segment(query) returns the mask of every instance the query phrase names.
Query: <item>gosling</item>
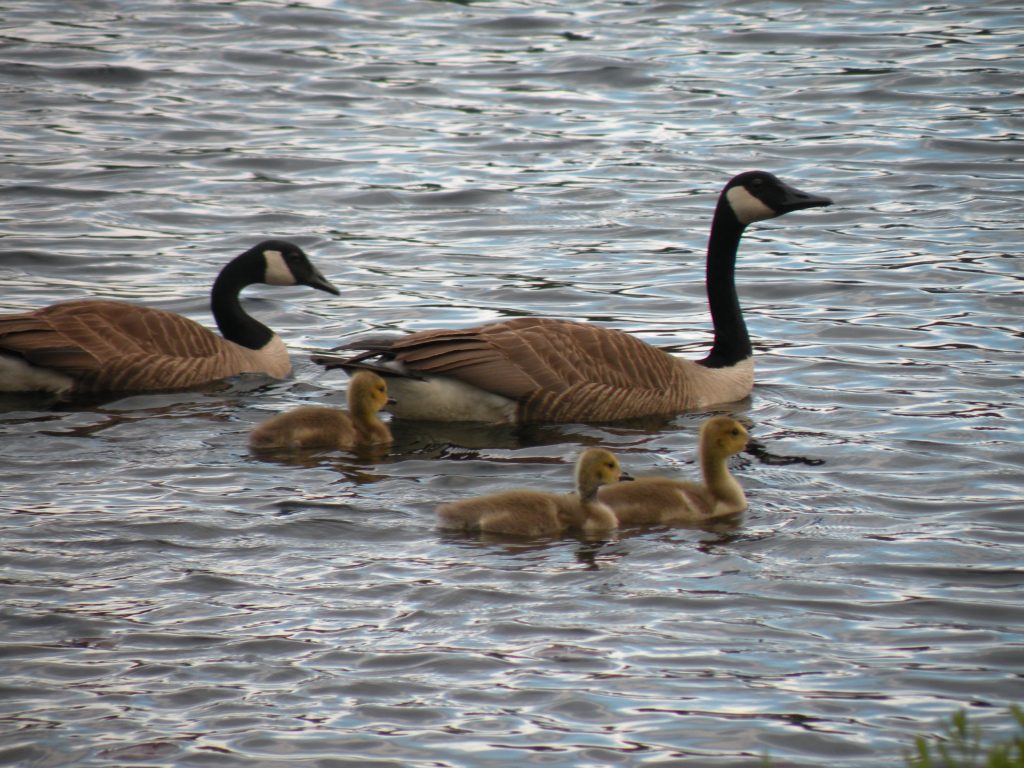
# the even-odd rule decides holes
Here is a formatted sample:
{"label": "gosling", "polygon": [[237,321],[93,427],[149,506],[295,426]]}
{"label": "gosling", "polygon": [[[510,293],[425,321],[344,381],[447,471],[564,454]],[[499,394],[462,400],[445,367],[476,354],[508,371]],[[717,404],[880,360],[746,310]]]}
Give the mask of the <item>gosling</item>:
{"label": "gosling", "polygon": [[326,406],[302,406],[270,418],[252,431],[249,440],[250,448],[257,451],[332,449],[348,450],[389,444],[393,441],[390,429],[378,416],[378,412],[390,401],[386,383],[381,377],[369,371],[361,370],[352,375],[347,392],[348,413]]}
{"label": "gosling", "polygon": [[726,416],[717,416],[705,421],[700,430],[699,449],[703,483],[659,477],[641,478],[630,482],[607,485],[599,489],[598,498],[612,509],[622,526],[692,524],[739,514],[747,508],[747,501],[744,492],[738,481],[729,473],[727,458],[744,450],[748,441],[748,433],[740,423]]}
{"label": "gosling", "polygon": [[514,489],[442,504],[437,508],[441,528],[535,538],[574,532],[592,535],[606,533],[617,527],[617,520],[609,507],[596,498],[599,487],[625,478],[618,460],[609,450],[591,448],[582,452],[575,467],[576,493],[562,494],[526,489]]}

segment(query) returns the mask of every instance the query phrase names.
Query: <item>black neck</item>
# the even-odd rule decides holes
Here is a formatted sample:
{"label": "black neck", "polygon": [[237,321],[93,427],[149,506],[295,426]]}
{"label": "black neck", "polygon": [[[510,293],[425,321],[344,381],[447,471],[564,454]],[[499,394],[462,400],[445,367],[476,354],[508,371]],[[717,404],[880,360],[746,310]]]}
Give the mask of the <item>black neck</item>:
{"label": "black neck", "polygon": [[706,267],[706,286],[709,305],[714,331],[714,344],[708,356],[699,362],[706,367],[719,368],[732,366],[751,356],[752,348],[735,287],[734,273],[737,252],[744,226],[737,218],[728,202],[723,195],[716,208],[709,238]]}
{"label": "black neck", "polygon": [[214,283],[211,294],[211,309],[221,334],[228,340],[251,349],[260,349],[270,341],[274,334],[270,329],[247,314],[243,309],[239,301],[239,294],[246,286],[263,281],[264,267],[261,260],[258,264],[254,258],[244,254],[224,267]]}

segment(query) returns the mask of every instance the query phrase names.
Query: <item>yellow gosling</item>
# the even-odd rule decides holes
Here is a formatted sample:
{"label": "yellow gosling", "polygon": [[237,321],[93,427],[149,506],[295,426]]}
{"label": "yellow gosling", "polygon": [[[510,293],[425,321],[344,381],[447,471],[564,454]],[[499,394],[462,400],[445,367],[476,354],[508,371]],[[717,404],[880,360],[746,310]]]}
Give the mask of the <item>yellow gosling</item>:
{"label": "yellow gosling", "polygon": [[595,534],[608,532],[616,528],[618,522],[611,510],[597,498],[598,489],[604,485],[617,482],[623,475],[618,459],[606,449],[592,448],[581,453],[575,467],[576,493],[562,494],[526,489],[513,489],[443,504],[437,508],[439,523],[442,528],[537,538],[572,532]]}
{"label": "yellow gosling", "polygon": [[250,436],[249,445],[254,450],[350,449],[363,447],[385,445],[393,442],[389,427],[379,419],[378,413],[389,401],[387,386],[382,378],[369,371],[358,371],[351,378],[347,393],[348,413],[326,406],[302,406],[273,417],[254,429]]}
{"label": "yellow gosling", "polygon": [[737,514],[745,510],[747,505],[745,494],[737,480],[729,473],[727,458],[744,450],[749,436],[740,422],[725,416],[715,416],[701,426],[699,446],[703,483],[658,477],[643,478],[628,482],[607,485],[599,489],[598,498],[613,510],[621,525],[658,525],[691,524]]}

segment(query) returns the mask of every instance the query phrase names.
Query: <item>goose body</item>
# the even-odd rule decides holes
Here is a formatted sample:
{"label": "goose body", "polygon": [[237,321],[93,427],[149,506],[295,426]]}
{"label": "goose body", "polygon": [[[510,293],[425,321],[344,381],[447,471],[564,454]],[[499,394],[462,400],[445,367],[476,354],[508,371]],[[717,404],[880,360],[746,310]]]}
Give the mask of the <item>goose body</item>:
{"label": "goose body", "polygon": [[298,246],[285,241],[266,240],[236,257],[221,270],[211,290],[211,308],[222,336],[182,315],[127,302],[90,299],[72,300],[25,313],[0,315],[0,391],[17,392],[39,391],[60,395],[107,392],[185,389],[243,373],[261,373],[280,379],[290,374],[291,366],[286,346],[274,332],[247,314],[239,303],[239,292],[255,282],[273,285],[305,285],[337,295],[339,291],[327,281]]}
{"label": "goose body", "polygon": [[478,421],[506,423],[605,421],[675,413],[738,400],[750,394],[753,386],[752,348],[734,285],[735,258],[742,233],[748,224],[797,210],[831,204],[830,199],[799,191],[766,172],[752,171],[735,176],[723,189],[714,212],[707,254],[706,285],[715,341],[707,357],[697,361],[679,358],[623,332],[590,324],[557,319],[521,318],[457,330],[426,330],[403,336],[363,338],[339,348],[357,353],[350,355],[315,355],[313,360],[329,368],[369,368],[388,378],[398,405],[391,411],[400,418],[451,421]]}
{"label": "goose body", "polygon": [[603,485],[616,482],[622,477],[621,467],[615,455],[604,449],[592,448],[584,451],[578,459],[575,470],[576,492],[568,495],[528,489],[513,489],[442,504],[437,511],[441,528],[537,538],[562,534],[569,531],[587,534],[597,534],[613,530],[618,524],[611,510],[597,498],[597,490]]}
{"label": "goose body", "polygon": [[706,421],[700,429],[699,450],[703,482],[684,481],[661,477],[639,478],[633,481],[606,485],[599,489],[598,498],[612,509],[621,526],[690,524],[737,514],[745,510],[747,503],[742,487],[730,473],[727,464],[728,457],[741,451],[747,446],[748,434],[741,424],[729,417],[717,416]]}
{"label": "goose body", "polygon": [[370,371],[358,371],[352,376],[347,393],[348,414],[336,408],[320,406],[302,406],[270,418],[252,431],[249,441],[250,447],[255,450],[332,449],[346,450],[391,444],[392,440],[390,429],[380,419],[378,413],[389,401],[386,382],[380,377]]}

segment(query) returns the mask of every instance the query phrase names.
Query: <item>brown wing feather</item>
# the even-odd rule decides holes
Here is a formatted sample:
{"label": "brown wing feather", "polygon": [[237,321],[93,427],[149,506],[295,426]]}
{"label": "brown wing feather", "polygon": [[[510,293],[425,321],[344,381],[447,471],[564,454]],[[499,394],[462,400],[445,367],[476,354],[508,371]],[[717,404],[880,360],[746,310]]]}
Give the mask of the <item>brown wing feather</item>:
{"label": "brown wing feather", "polygon": [[593,325],[541,318],[520,318],[509,321],[453,331],[445,330],[419,332],[395,341],[388,350],[415,372],[448,375],[520,402],[520,421],[598,421],[674,412],[690,407],[683,369],[697,366],[689,361],[680,360],[625,333]]}
{"label": "brown wing feather", "polygon": [[79,392],[184,388],[248,371],[263,371],[275,375],[285,375],[261,367],[256,352],[232,343],[186,317],[170,312],[122,302],[83,300],[56,304],[34,312],[0,317],[0,349],[21,356],[31,364],[65,373],[76,380],[75,390]]}

